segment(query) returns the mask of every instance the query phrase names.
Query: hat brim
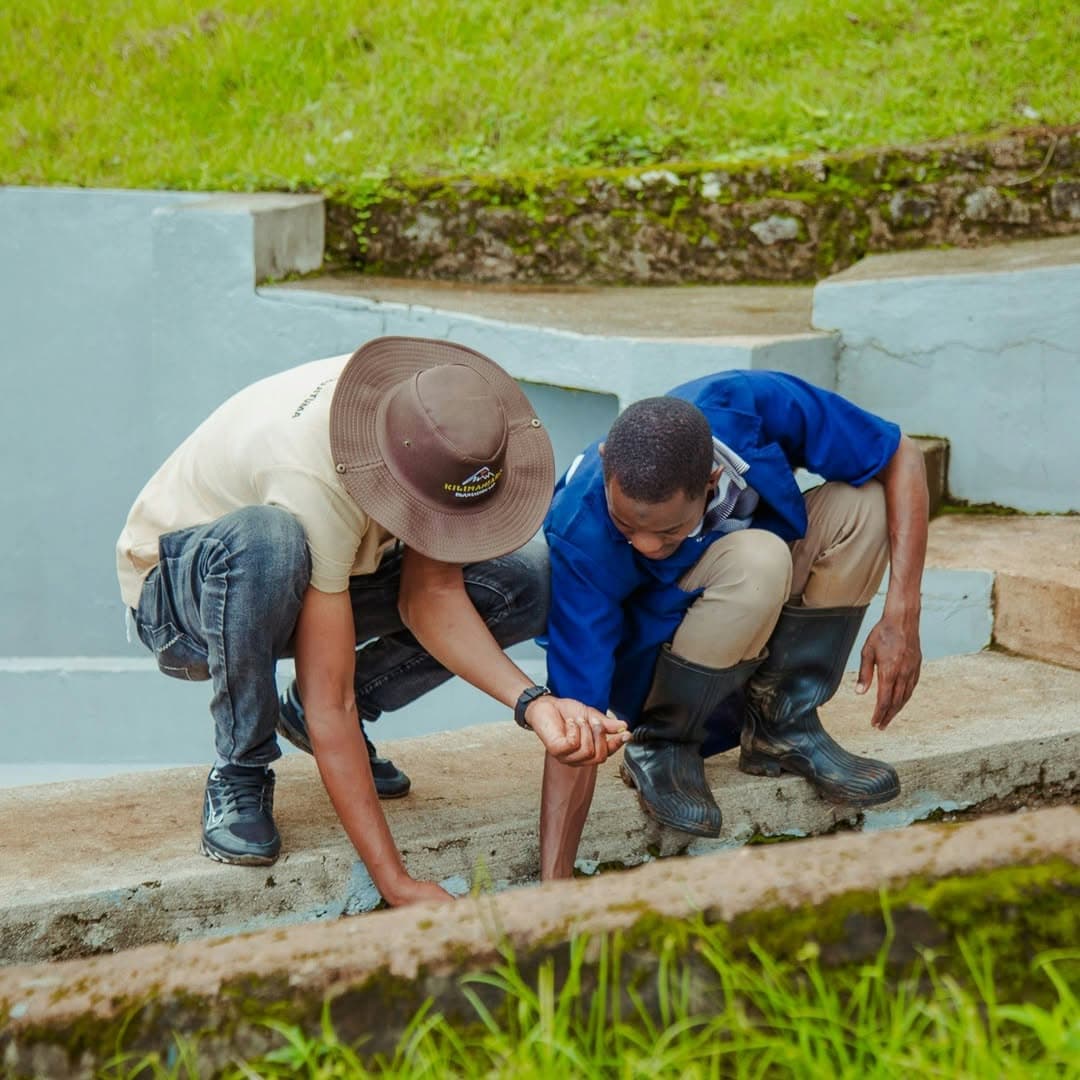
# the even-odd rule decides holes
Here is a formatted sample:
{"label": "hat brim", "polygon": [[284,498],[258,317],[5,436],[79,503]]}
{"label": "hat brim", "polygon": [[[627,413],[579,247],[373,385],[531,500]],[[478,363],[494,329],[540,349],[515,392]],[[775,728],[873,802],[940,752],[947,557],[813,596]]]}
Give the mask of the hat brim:
{"label": "hat brim", "polygon": [[[383,337],[367,343],[351,356],[337,382],[330,408],[330,449],[343,486],[361,509],[409,547],[434,560],[459,564],[482,561],[512,552],[532,538],[541,526],[554,490],[554,461],[550,441],[530,402],[512,377],[490,359],[467,347],[444,341],[405,337]],[[508,432],[502,479],[497,489],[481,501],[452,508],[430,502],[415,490],[405,487],[386,466],[377,438],[377,416],[386,396],[404,380],[440,364],[465,364],[482,376],[499,398],[506,416]]]}

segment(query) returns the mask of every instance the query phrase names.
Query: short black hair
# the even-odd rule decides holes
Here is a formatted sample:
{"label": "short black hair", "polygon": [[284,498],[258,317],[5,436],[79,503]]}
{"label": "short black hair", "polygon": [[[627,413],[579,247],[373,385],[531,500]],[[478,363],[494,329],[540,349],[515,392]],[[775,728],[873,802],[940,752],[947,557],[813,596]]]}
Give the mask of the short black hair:
{"label": "short black hair", "polygon": [[621,489],[628,498],[645,503],[664,502],[680,491],[692,498],[699,497],[707,486],[713,467],[713,448],[711,428],[703,413],[689,402],[674,397],[654,397],[641,400],[629,406],[614,422],[604,443],[604,474],[606,482],[617,477]]}

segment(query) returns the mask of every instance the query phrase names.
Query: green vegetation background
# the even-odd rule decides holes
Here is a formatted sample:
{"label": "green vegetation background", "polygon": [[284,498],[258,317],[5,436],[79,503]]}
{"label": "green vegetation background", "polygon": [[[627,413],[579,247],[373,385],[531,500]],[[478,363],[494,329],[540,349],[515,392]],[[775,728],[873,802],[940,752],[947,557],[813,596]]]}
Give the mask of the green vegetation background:
{"label": "green vegetation background", "polygon": [[1080,115],[1080,5],[1034,0],[747,0],[735,5],[676,0],[394,0],[290,0],[286,3],[172,0],[13,0],[0,6],[0,182],[195,189],[350,188],[360,177],[529,171],[556,167],[743,158],[909,142],[1008,127],[1073,123]]}

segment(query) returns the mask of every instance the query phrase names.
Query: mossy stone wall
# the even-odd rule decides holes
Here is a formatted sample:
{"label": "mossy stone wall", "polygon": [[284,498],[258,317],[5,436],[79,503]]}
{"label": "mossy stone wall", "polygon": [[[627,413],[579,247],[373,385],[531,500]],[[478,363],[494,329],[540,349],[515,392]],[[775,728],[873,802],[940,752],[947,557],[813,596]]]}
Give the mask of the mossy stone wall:
{"label": "mossy stone wall", "polygon": [[328,209],[328,259],[376,274],[483,282],[576,282],[641,284],[812,281],[841,270],[867,254],[942,245],[969,247],[1011,240],[1080,232],[1080,126],[840,155],[732,166],[716,163],[416,182],[379,181],[331,194]]}
{"label": "mossy stone wall", "polygon": [[[920,950],[932,949],[938,957],[938,970],[965,981],[959,940],[975,936],[993,948],[998,990],[1015,1002],[1031,998],[1043,982],[1031,968],[1031,957],[1041,951],[1072,947],[1080,930],[1080,870],[1069,860],[1054,857],[1044,862],[934,880],[914,879],[886,897],[874,892],[841,893],[818,905],[791,909],[780,900],[726,922],[710,909],[690,920],[660,916],[647,910],[621,933],[624,973],[631,973],[644,1004],[655,1006],[651,981],[670,940],[704,996],[719,992],[713,975],[695,960],[695,939],[709,926],[712,943],[736,959],[750,960],[754,941],[785,963],[813,954],[827,970],[856,970],[887,947],[890,972],[897,977],[909,970]],[[281,1041],[265,1024],[271,1017],[316,1033],[325,1006],[342,1040],[366,1038],[365,1053],[389,1052],[425,1000],[460,1023],[475,1022],[475,1012],[462,992],[461,974],[489,969],[499,956],[495,940],[485,956],[448,956],[436,969],[422,969],[414,981],[378,970],[355,982],[339,982],[329,995],[306,988],[287,971],[259,978],[238,973],[214,998],[204,998],[173,989],[146,999],[101,1001],[85,1014],[56,1025],[19,1023],[18,1004],[0,1000],[0,1077],[92,1076],[114,1055],[158,1054],[166,1058],[175,1035],[194,1040],[199,1066],[209,1075],[236,1058],[266,1053]],[[569,946],[565,931],[544,940],[515,944],[516,964],[528,981],[547,959],[564,968]],[[514,1006],[494,993],[484,997],[493,1014]]]}

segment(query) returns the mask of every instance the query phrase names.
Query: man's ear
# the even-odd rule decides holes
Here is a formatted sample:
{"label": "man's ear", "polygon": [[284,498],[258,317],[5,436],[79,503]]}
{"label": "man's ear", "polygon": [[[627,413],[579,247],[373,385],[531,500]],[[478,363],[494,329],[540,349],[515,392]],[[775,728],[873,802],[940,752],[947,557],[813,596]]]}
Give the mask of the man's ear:
{"label": "man's ear", "polygon": [[724,467],[723,465],[718,465],[710,474],[708,484],[709,487],[715,486],[722,472]]}
{"label": "man's ear", "polygon": [[604,455],[605,447],[605,442],[600,442],[598,448],[598,452],[601,457],[605,456]]}

